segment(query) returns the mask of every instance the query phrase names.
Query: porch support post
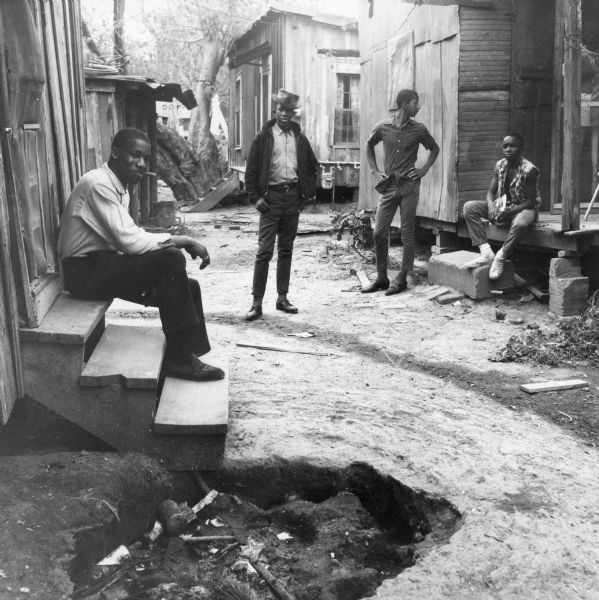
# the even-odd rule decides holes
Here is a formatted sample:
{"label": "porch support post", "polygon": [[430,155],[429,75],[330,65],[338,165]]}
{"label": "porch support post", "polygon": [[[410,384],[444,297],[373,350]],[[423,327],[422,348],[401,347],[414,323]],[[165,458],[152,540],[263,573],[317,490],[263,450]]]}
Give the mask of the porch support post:
{"label": "porch support post", "polygon": [[562,24],[556,19],[556,29],[559,33],[563,47],[563,59],[560,71],[563,88],[563,122],[561,188],[562,212],[562,231],[578,230],[580,221],[579,207],[580,203],[580,190],[579,185],[581,146],[580,116],[581,112],[581,57],[582,39],[581,16],[581,0],[557,0],[556,17],[561,14],[563,19]]}

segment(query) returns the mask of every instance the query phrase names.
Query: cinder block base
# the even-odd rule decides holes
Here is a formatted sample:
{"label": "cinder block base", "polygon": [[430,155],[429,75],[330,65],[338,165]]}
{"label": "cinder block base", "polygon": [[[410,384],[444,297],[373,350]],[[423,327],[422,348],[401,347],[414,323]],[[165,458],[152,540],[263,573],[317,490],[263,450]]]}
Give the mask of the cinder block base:
{"label": "cinder block base", "polygon": [[503,290],[514,286],[514,271],[511,261],[504,261],[504,271],[500,279],[493,281],[488,278],[490,264],[468,270],[465,265],[480,255],[476,252],[462,251],[458,251],[431,257],[428,267],[428,277],[429,283],[434,284],[448,286],[474,299],[481,299],[493,296],[492,290]]}
{"label": "cinder block base", "polygon": [[589,295],[589,279],[586,277],[567,277],[559,278],[551,277],[549,283],[549,290],[550,294],[549,311],[559,316],[570,316],[580,314],[586,309]]}

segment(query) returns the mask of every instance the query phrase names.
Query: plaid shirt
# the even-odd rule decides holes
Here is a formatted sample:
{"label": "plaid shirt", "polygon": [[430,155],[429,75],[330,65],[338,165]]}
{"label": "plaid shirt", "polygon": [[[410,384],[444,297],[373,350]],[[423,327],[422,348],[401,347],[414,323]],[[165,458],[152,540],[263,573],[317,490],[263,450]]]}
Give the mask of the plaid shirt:
{"label": "plaid shirt", "polygon": [[[541,205],[541,197],[539,187],[539,170],[533,163],[522,157],[516,172],[509,186],[509,195],[507,199],[506,207],[522,204],[528,200],[526,196],[526,184],[528,176],[535,171],[537,176],[535,205],[534,209],[538,211]],[[506,194],[505,187],[505,181],[508,169],[508,162],[505,158],[498,161],[495,167],[495,173],[498,178],[498,188],[497,197],[499,198]]]}

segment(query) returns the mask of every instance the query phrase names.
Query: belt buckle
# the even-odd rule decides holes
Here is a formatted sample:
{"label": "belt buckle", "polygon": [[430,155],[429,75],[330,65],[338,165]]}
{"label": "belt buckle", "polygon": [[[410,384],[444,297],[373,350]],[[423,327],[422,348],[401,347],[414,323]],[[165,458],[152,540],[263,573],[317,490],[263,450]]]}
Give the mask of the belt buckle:
{"label": "belt buckle", "polygon": [[284,184],[283,187],[282,191],[284,192],[288,192],[291,189],[289,184]]}

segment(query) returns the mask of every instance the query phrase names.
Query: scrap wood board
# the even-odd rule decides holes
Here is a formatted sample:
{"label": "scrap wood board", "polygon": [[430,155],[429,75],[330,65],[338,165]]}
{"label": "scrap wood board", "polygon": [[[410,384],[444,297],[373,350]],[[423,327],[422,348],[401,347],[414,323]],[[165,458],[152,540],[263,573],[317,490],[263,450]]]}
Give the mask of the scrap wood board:
{"label": "scrap wood board", "polygon": [[225,373],[225,378],[221,380],[201,382],[166,377],[162,391],[153,427],[153,432],[161,434],[198,435],[226,434],[228,427],[229,405],[229,377],[228,360],[220,357],[209,357],[207,362],[222,369]]}
{"label": "scrap wood board", "polygon": [[307,354],[319,356],[328,356],[332,354],[327,352],[322,352],[306,349],[296,347],[278,346],[273,345],[253,344],[249,343],[237,342],[236,345],[240,347],[255,348],[255,349],[264,350],[295,353]]}
{"label": "scrap wood board", "polygon": [[520,385],[520,389],[530,394],[541,392],[553,391],[585,387],[589,385],[587,381],[580,379],[571,379],[569,380],[563,380],[543,382],[524,384]]}

